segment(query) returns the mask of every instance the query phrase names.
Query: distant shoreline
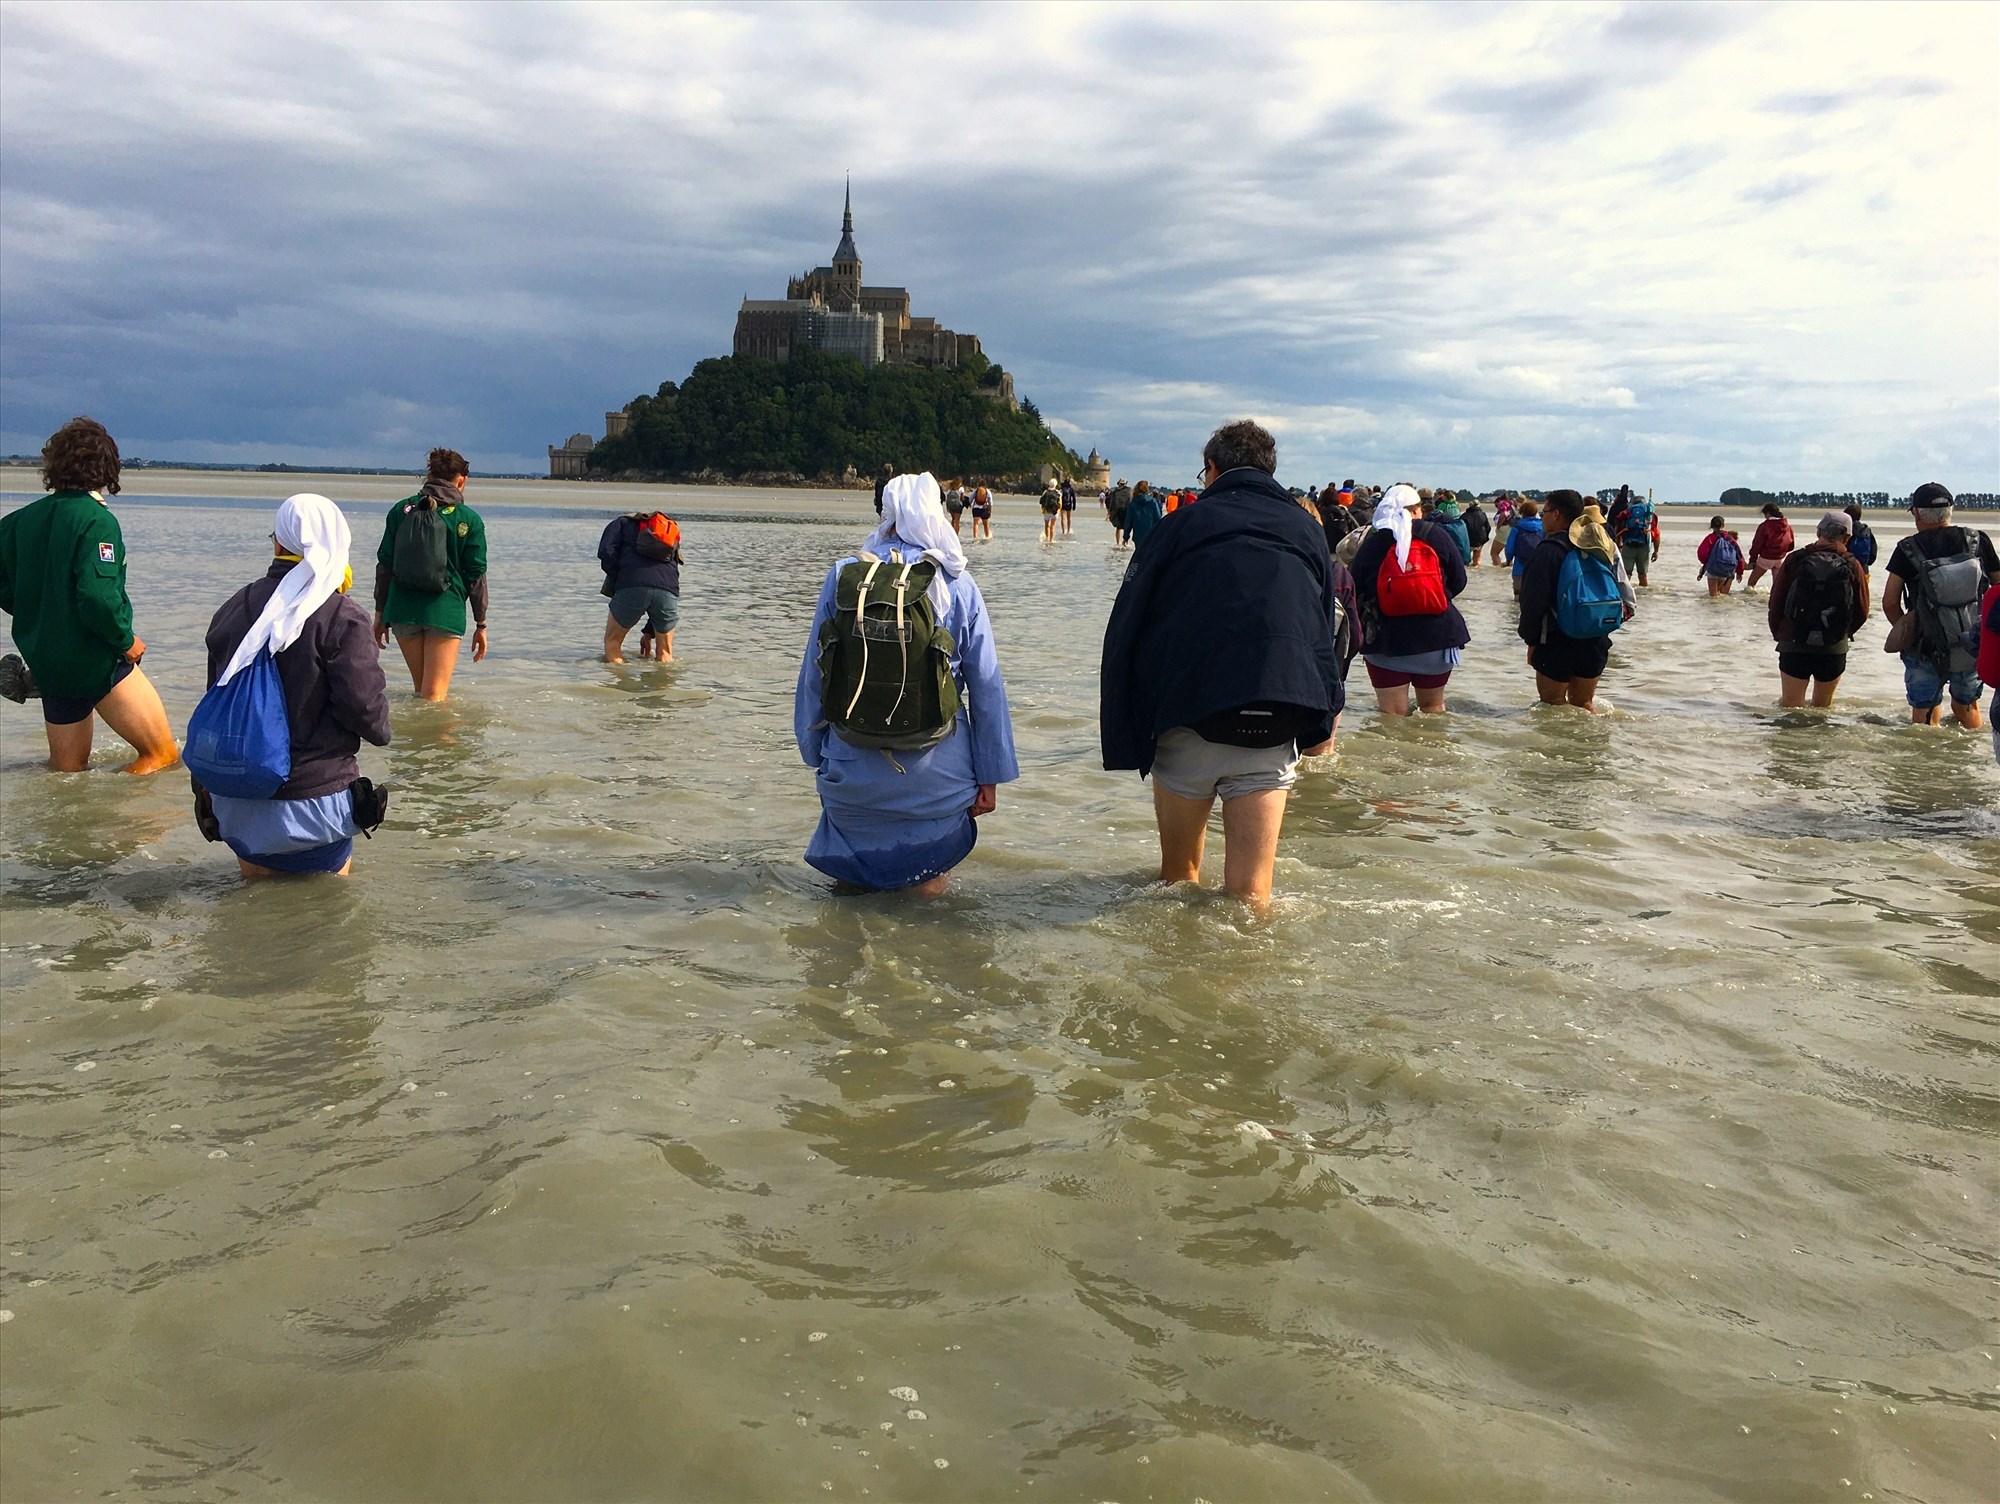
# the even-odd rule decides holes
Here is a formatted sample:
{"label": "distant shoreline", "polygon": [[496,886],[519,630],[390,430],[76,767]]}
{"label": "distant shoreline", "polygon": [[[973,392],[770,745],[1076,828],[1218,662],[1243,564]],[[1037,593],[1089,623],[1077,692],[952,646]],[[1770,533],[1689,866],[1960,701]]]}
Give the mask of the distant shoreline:
{"label": "distant shoreline", "polygon": [[[764,483],[549,480],[545,477],[473,476],[467,496],[475,508],[533,507],[608,515],[645,509],[844,522],[872,515],[872,485],[840,488]],[[124,497],[142,504],[148,498],[167,500],[277,501],[302,491],[314,491],[338,502],[383,506],[414,493],[421,481],[410,471],[205,469],[150,465],[126,471]],[[32,498],[43,494],[38,471],[33,465],[0,463],[0,492]],[[1658,502],[1671,515],[1723,515],[1754,522],[1756,508],[1708,502]],[[1000,492],[1001,515],[1033,509],[1032,499]],[[1905,510],[1895,505],[1864,509],[1878,516],[1893,517]],[[1079,496],[1086,516],[1098,514],[1094,496]],[[1810,515],[1814,504],[1788,506],[1789,516]],[[1961,512],[1989,517],[1996,509],[1963,506]]]}

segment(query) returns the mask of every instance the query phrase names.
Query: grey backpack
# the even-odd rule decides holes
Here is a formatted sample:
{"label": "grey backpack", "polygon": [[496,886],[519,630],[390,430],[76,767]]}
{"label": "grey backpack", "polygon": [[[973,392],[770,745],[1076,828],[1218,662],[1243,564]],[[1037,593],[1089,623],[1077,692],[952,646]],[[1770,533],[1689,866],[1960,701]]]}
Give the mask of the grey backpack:
{"label": "grey backpack", "polygon": [[1912,604],[1917,620],[1917,647],[1927,660],[1951,673],[1969,672],[1976,666],[1976,656],[1964,646],[1964,635],[1978,621],[1978,604],[1986,582],[1977,547],[1977,535],[1960,528],[1962,549],[1940,558],[1918,558],[1918,574],[1911,587]]}

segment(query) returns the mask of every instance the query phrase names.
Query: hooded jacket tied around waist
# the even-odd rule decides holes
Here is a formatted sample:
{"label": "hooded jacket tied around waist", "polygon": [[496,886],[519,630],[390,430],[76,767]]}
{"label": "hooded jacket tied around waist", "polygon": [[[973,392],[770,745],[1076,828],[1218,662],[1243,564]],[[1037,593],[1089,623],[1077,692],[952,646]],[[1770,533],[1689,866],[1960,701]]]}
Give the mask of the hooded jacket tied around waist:
{"label": "hooded jacket tied around waist", "polygon": [[1150,772],[1160,734],[1248,704],[1289,704],[1322,713],[1316,729],[1300,733],[1301,746],[1325,740],[1345,702],[1334,644],[1334,580],[1323,529],[1270,474],[1241,467],[1219,477],[1193,506],[1184,506],[1163,520],[1133,557],[1107,623],[1101,667],[1100,728],[1104,767]]}
{"label": "hooded jacket tied around waist", "polygon": [[[280,800],[308,799],[348,788],[360,774],[356,757],[361,739],[385,747],[391,738],[386,687],[367,612],[347,594],[333,594],[307,616],[293,641],[274,655],[284,693],[292,745],[292,774],[273,797]],[[266,576],[239,590],[215,613],[206,636],[209,683],[215,682],[296,563],[282,559],[273,561]]]}

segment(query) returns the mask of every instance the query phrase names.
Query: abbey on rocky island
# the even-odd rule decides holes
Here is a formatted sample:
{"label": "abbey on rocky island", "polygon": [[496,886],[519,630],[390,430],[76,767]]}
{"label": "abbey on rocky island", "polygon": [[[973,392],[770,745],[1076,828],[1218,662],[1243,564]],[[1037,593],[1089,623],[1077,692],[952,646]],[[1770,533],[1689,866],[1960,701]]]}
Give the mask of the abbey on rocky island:
{"label": "abbey on rocky island", "polygon": [[[841,237],[829,264],[790,278],[784,300],[743,299],[736,319],[733,352],[740,356],[783,361],[800,347],[853,356],[866,365],[916,365],[955,368],[982,353],[979,337],[942,328],[934,318],[913,317],[907,288],[863,284],[862,262],[854,242],[850,186],[844,206]],[[1011,405],[1011,389],[1004,392]]]}

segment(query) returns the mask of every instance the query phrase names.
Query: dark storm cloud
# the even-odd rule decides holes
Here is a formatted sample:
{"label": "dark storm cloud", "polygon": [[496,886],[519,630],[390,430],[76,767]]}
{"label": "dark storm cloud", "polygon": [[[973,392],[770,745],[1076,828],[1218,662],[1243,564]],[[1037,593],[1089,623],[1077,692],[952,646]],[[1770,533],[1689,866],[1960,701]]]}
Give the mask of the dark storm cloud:
{"label": "dark storm cloud", "polygon": [[[84,408],[162,452],[399,462],[445,438],[486,468],[517,463],[727,345],[738,297],[778,295],[786,275],[826,261],[837,235],[842,172],[854,168],[858,238],[870,281],[908,285],[918,312],[975,332],[1067,434],[1121,461],[1176,463],[1220,416],[1267,413],[1302,464],[1514,465],[1627,440],[1676,464],[1755,449],[1759,410],[1800,389],[1781,351],[1744,345],[1751,318],[1688,319],[1675,298],[1727,241],[1687,239],[1674,260],[1657,249],[1690,216],[1731,224],[1738,203],[1815,202],[1821,168],[1711,130],[1687,141],[1618,120],[1638,84],[1668,91],[1756,20],[1722,8],[1354,10],[821,7],[794,11],[497,7],[84,10],[13,6],[1,61],[0,384],[10,449]],[[1565,196],[1564,180],[1594,157],[1601,201]],[[65,108],[74,76],[94,80],[91,109]]]}

